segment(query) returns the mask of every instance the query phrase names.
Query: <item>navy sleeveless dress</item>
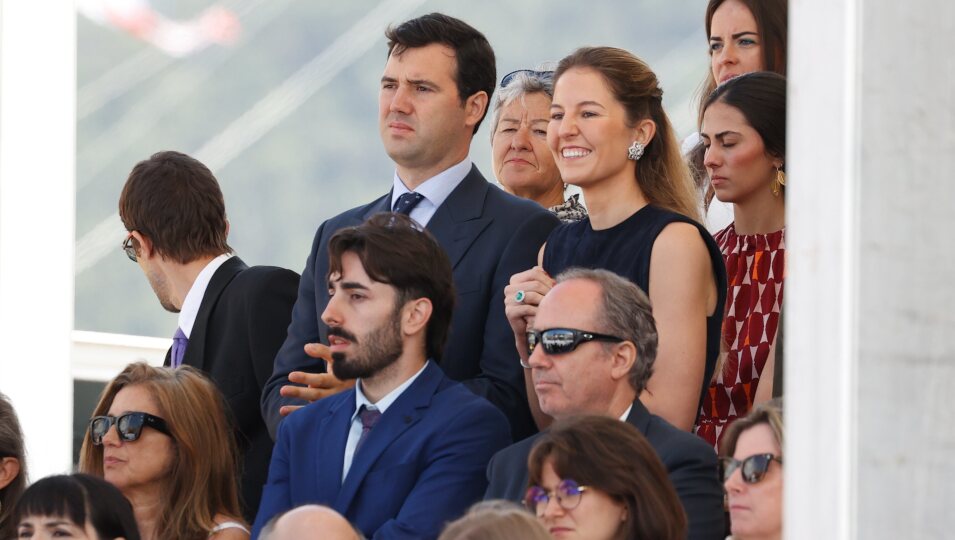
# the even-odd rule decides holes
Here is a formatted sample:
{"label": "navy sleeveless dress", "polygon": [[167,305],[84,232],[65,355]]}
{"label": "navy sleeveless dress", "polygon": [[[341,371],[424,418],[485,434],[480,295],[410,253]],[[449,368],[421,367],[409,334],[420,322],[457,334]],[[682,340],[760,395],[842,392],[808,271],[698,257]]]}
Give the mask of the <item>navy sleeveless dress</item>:
{"label": "navy sleeveless dress", "polygon": [[704,376],[700,393],[700,405],[710,384],[720,349],[721,327],[727,288],[726,272],[720,250],[712,237],[704,227],[686,216],[652,205],[646,205],[622,222],[608,229],[592,230],[589,217],[575,223],[562,224],[552,231],[546,243],[543,259],[543,269],[553,277],[569,267],[598,268],[608,270],[627,278],[648,293],[649,289],[650,260],[653,244],[662,230],[671,223],[680,222],[692,224],[698,229],[706,245],[711,261],[718,296],[716,308],[706,322],[706,356]]}

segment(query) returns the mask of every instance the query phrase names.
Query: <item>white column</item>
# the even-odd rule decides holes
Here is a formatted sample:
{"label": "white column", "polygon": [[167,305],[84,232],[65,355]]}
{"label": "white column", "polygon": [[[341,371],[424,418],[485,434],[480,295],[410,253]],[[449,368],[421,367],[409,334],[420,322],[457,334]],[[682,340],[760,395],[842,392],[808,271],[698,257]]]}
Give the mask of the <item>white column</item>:
{"label": "white column", "polygon": [[70,339],[73,321],[75,90],[75,14],[72,2],[1,0],[0,10],[0,390],[12,399],[25,432],[31,477],[35,479],[52,473],[68,471],[71,465],[72,401],[72,381],[70,367]]}
{"label": "white column", "polygon": [[786,538],[950,538],[950,509],[955,496],[955,415],[948,393],[955,385],[955,103],[955,5],[947,0],[922,0],[904,3],[887,0],[796,0],[790,2],[789,167],[786,373]]}

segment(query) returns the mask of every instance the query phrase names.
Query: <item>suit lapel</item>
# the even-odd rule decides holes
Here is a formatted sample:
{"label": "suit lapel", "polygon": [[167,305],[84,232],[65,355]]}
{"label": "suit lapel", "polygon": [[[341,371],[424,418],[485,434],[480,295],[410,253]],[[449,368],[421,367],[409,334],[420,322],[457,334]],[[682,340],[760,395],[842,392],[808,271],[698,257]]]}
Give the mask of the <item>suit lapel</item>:
{"label": "suit lapel", "polygon": [[334,507],[342,513],[346,513],[367,473],[391,444],[405,431],[417,423],[426,411],[443,377],[441,370],[434,363],[429,361],[424,371],[399,397],[387,410],[369,434],[362,447],[360,453],[356,453],[347,477],[342,485]]}
{"label": "suit lapel", "polygon": [[650,413],[638,398],[634,400],[631,410],[627,418],[627,422],[635,426],[645,436],[648,430],[651,417]]}
{"label": "suit lapel", "polygon": [[392,190],[388,190],[390,191],[383,197],[375,201],[368,206],[365,212],[361,215],[359,224],[361,223],[378,213],[391,211]]}
{"label": "suit lapel", "polygon": [[342,474],[345,449],[353,415],[355,411],[355,397],[354,390],[350,390],[338,405],[330,409],[327,417],[321,422],[319,432],[315,434],[315,440],[321,448],[327,449],[327,452],[316,452],[314,458],[318,461],[315,468],[318,472],[317,485],[319,496],[317,500],[324,501],[334,501],[342,488]]}
{"label": "suit lapel", "polygon": [[183,365],[189,365],[201,370],[205,370],[205,362],[206,358],[205,349],[209,318],[223,291],[236,275],[248,268],[246,264],[235,255],[223,263],[213,275],[204,293],[189,339],[183,359]]}
{"label": "suit lapel", "polygon": [[437,210],[426,227],[448,254],[452,267],[456,267],[468,249],[479,235],[491,222],[491,218],[483,217],[485,200],[490,186],[475,166],[472,165],[471,171],[459,185],[455,188],[444,202]]}

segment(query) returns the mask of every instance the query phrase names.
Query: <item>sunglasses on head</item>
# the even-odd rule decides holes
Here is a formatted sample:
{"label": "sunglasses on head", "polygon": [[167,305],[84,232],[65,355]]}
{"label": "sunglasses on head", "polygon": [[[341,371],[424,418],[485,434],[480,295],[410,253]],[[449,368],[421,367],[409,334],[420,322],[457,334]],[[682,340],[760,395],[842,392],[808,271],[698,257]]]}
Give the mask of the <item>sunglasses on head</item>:
{"label": "sunglasses on head", "polygon": [[122,441],[129,442],[135,441],[140,437],[143,427],[148,426],[166,435],[172,437],[164,419],[144,412],[129,412],[118,416],[96,416],[89,421],[91,442],[95,445],[101,445],[103,438],[108,432],[112,425],[116,424],[119,437]]}
{"label": "sunglasses on head", "polygon": [[729,457],[724,457],[720,458],[720,463],[721,477],[724,483],[728,480],[737,469],[740,469],[742,478],[746,483],[751,484],[759,482],[765,475],[771,462],[775,461],[781,465],[782,459],[770,453],[758,454],[739,460]]}
{"label": "sunglasses on head", "polygon": [[533,486],[529,487],[523,500],[524,506],[529,510],[534,512],[538,515],[543,515],[551,498],[555,498],[559,506],[566,510],[572,510],[579,505],[582,495],[586,491],[591,488],[587,486],[579,486],[576,481],[569,479],[564,479],[558,485],[554,491],[549,492],[540,486]]}
{"label": "sunglasses on head", "polygon": [[619,337],[575,329],[565,328],[554,328],[537,331],[531,330],[526,331],[526,337],[529,353],[533,353],[539,344],[547,355],[557,355],[571,352],[577,348],[580,344],[591,341],[618,342],[626,341]]}
{"label": "sunglasses on head", "polygon": [[540,71],[525,69],[518,69],[507,74],[502,78],[500,86],[502,88],[506,87],[515,77],[521,74],[525,74],[528,76],[539,78],[546,82],[553,81],[554,71]]}

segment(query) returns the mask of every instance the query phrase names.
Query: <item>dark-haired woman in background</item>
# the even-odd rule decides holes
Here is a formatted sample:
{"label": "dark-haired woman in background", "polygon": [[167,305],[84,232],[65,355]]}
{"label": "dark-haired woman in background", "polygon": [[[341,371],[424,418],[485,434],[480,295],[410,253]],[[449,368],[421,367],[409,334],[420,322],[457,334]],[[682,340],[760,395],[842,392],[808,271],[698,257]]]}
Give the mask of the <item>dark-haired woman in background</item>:
{"label": "dark-haired woman in background", "polygon": [[140,536],[130,503],[116,487],[100,478],[83,474],[50,476],[37,481],[25,491],[16,508],[17,538],[24,539],[76,538],[90,540],[139,540]]}
{"label": "dark-haired woman in background", "polygon": [[115,486],[131,501],[140,533],[145,540],[198,540],[208,538],[219,540],[243,540],[249,538],[248,528],[241,521],[237,490],[236,450],[223,398],[211,382],[196,370],[188,366],[174,369],[152,367],[143,362],[129,365],[107,385],[93,414],[81,449],[80,467],[82,471],[104,478]]}
{"label": "dark-haired woman in background", "polygon": [[[505,290],[505,300],[520,355],[527,356],[524,324],[533,316],[542,296],[554,285],[551,277],[570,267],[604,268],[627,278],[649,294],[659,335],[658,354],[653,374],[641,399],[650,411],[683,430],[691,430],[716,363],[725,290],[725,267],[711,235],[698,223],[698,198],[662,103],[662,90],[651,68],[626,50],[609,47],[581,48],[559,62],[555,75],[555,90],[547,139],[564,181],[580,187],[588,204],[589,218],[559,226],[550,235],[542,251],[541,266],[515,275]],[[537,407],[532,384],[527,384],[530,404],[541,427],[547,424]]]}
{"label": "dark-haired woman in background", "polygon": [[683,508],[659,458],[644,436],[630,423],[603,416],[583,415],[558,421],[536,443],[528,459],[529,471],[529,485],[524,503],[538,518],[554,538],[591,540],[639,539],[678,540],[686,538],[687,521]]}
{"label": "dark-haired woman in background", "polygon": [[0,540],[5,540],[13,536],[15,531],[15,524],[12,518],[14,507],[26,485],[26,468],[24,439],[16,413],[9,399],[4,395],[0,393]]}
{"label": "dark-haired woman in background", "polygon": [[[710,69],[701,89],[699,112],[701,117],[706,100],[717,85],[742,74],[758,71],[771,71],[786,76],[788,0],[709,0],[705,16],[705,29],[709,45]],[[698,134],[694,134],[684,141],[684,151],[689,153],[690,163],[704,200],[706,224],[711,231],[720,231],[733,220],[732,206],[713,198],[703,162],[703,148]]]}
{"label": "dark-haired woman in background", "polygon": [[772,398],[776,340],[782,303],[785,272],[785,215],[786,79],[776,73],[755,72],[729,80],[715,89],[704,104],[701,136],[706,150],[704,162],[717,198],[733,206],[734,222],[715,235],[725,261],[728,278],[727,304],[723,324],[725,356],[704,400],[696,432],[716,448],[723,429],[736,418],[745,416],[753,405]]}

